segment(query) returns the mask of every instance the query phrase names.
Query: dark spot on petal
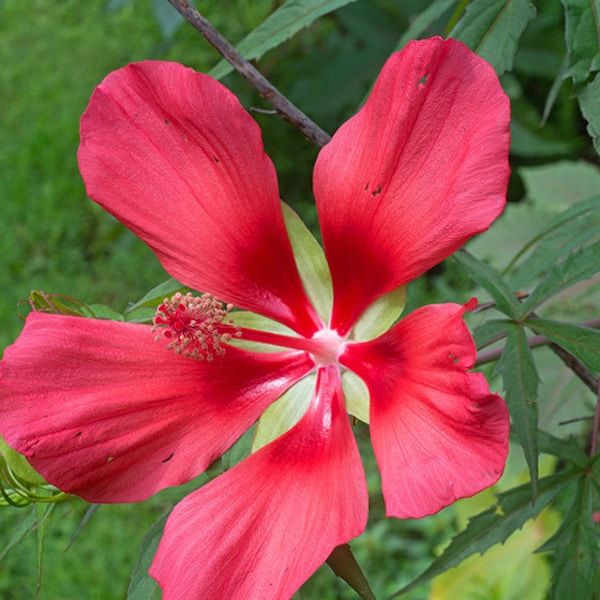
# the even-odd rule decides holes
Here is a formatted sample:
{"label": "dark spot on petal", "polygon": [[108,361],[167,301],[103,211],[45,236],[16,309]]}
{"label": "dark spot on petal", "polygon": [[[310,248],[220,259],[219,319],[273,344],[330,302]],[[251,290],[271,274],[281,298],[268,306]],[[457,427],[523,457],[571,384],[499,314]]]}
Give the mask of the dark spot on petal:
{"label": "dark spot on petal", "polygon": [[382,190],[382,186],[380,185],[378,185],[375,190],[371,193],[371,197],[374,197],[380,194]]}
{"label": "dark spot on petal", "polygon": [[220,162],[218,158],[214,155],[212,157],[215,162],[215,163],[219,163]]}
{"label": "dark spot on petal", "polygon": [[80,437],[82,434],[82,432],[80,431],[76,433],[74,437]]}
{"label": "dark spot on petal", "polygon": [[428,75],[426,72],[419,80],[418,79],[417,86],[421,87],[425,87],[427,83]]}
{"label": "dark spot on petal", "polygon": [[168,125],[170,124],[169,120],[165,118],[164,121],[165,124]]}
{"label": "dark spot on petal", "polygon": [[166,458],[161,461],[162,463],[166,463],[170,461],[173,457],[175,453],[176,452],[173,452]]}

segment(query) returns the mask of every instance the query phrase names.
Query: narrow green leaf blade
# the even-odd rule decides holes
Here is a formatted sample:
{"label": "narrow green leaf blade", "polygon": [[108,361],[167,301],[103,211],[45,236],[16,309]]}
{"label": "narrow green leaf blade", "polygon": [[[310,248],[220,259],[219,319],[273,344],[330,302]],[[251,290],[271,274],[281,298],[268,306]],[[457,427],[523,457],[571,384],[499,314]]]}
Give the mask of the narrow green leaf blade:
{"label": "narrow green leaf blade", "polygon": [[534,498],[536,494],[538,471],[538,421],[537,394],[539,378],[534,360],[523,327],[514,325],[507,329],[506,345],[501,357],[496,366],[495,373],[501,374],[505,393],[504,397],[507,403],[511,417],[512,427],[522,447],[529,469]]}
{"label": "narrow green leaf blade", "polygon": [[155,580],[151,578],[148,572],[163,532],[164,526],[169,515],[170,511],[161,516],[153,525],[143,539],[139,549],[138,560],[131,576],[127,594],[127,600],[146,600],[159,599],[161,594],[160,588]]}
{"label": "narrow green leaf blade", "polygon": [[335,548],[327,560],[327,564],[332,569],[336,576],[342,579],[352,587],[363,600],[377,600],[368,583],[367,579],[353,554],[349,544],[344,544]]}
{"label": "narrow green leaf blade", "polygon": [[[503,275],[511,270],[511,280],[516,286],[525,287],[533,280],[546,271],[569,252],[589,243],[595,243],[600,240],[600,196],[595,196],[575,204],[559,214],[548,222],[542,230],[533,238],[517,253],[504,270]],[[563,168],[563,172],[575,175],[575,171],[568,171]],[[561,170],[560,165],[555,165],[555,171]],[[524,174],[525,180],[528,174]],[[571,182],[565,181],[565,185]],[[520,260],[526,255],[526,259]],[[519,266],[515,267],[518,262]]]}
{"label": "narrow green leaf blade", "polygon": [[585,82],[591,72],[600,70],[600,24],[598,20],[600,16],[600,0],[562,0],[565,11],[565,38],[569,56],[569,65],[566,75],[572,77],[575,84]]}
{"label": "narrow green leaf blade", "polygon": [[[357,0],[288,0],[274,12],[258,27],[242,40],[236,48],[247,60],[259,59],[268,51],[282,44],[302,29],[307,27],[320,17]],[[219,80],[232,71],[231,65],[223,59],[208,74]]]}
{"label": "narrow green leaf blade", "polygon": [[397,51],[401,50],[409,41],[419,38],[432,24],[432,23],[458,2],[458,0],[435,0],[417,16],[414,19],[401,37],[396,47]]}
{"label": "narrow green leaf blade", "polygon": [[482,554],[495,544],[504,542],[513,532],[522,527],[527,520],[537,517],[544,507],[548,505],[560,491],[562,491],[579,472],[572,470],[547,477],[539,481],[539,495],[534,503],[531,486],[527,483],[499,495],[497,504],[489,509],[471,518],[466,528],[454,537],[441,555],[418,577],[409,584],[394,594],[392,599],[430,580],[441,573],[457,565],[472,554],[478,553]]}
{"label": "narrow green leaf blade", "polygon": [[574,486],[570,486],[569,493],[573,500],[563,519],[562,523],[557,532],[537,552],[554,552],[552,579],[549,600],[562,600],[566,598],[572,598],[580,600],[593,600],[597,598],[599,589],[595,589],[594,580],[600,556],[600,539],[594,519],[594,505],[597,505],[599,499],[597,490],[592,483],[590,473],[585,472],[579,479]]}
{"label": "narrow green leaf blade", "polygon": [[520,307],[512,291],[499,275],[493,268],[469,253],[465,251],[458,251],[453,256],[465,270],[469,277],[489,292],[499,310],[515,320],[520,311]]}
{"label": "narrow green leaf blade", "polygon": [[525,324],[532,328],[536,332],[544,335],[554,342],[562,347],[582,362],[593,373],[600,373],[600,331],[588,327],[539,318],[526,319]]}
{"label": "narrow green leaf blade", "polygon": [[487,60],[494,68],[499,75],[511,70],[519,40],[529,21],[535,17],[536,11],[535,6],[528,0],[474,0],[468,6],[463,16],[450,33],[450,37],[461,40],[475,52]]}
{"label": "narrow green leaf blade", "polygon": [[556,294],[580,281],[587,279],[600,270],[600,245],[594,244],[580,249],[568,255],[563,261],[556,264],[550,269],[542,280],[521,306],[518,320],[535,310],[542,303]]}
{"label": "narrow green leaf blade", "polygon": [[598,75],[589,83],[588,83],[579,96],[579,102],[581,111],[588,124],[587,130],[592,140],[597,153],[600,154],[600,75]]}

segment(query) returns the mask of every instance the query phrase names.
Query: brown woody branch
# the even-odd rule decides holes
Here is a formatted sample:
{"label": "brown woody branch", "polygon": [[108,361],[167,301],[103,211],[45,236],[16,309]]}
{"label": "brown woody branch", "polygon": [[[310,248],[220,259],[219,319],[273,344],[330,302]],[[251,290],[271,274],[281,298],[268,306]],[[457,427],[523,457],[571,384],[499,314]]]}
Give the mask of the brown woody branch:
{"label": "brown woody branch", "polygon": [[205,17],[185,0],[167,0],[230,64],[239,73],[259,92],[260,96],[270,103],[281,117],[299,130],[311,140],[320,146],[324,146],[332,138],[284,96],[228,42],[226,38],[215,29]]}

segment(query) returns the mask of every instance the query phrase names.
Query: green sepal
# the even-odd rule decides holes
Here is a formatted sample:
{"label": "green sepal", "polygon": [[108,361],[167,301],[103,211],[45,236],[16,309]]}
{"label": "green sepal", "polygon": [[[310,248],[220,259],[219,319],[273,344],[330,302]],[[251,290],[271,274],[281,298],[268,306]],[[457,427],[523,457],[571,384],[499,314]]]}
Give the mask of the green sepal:
{"label": "green sepal", "polygon": [[374,339],[388,330],[399,318],[405,308],[406,302],[407,284],[380,297],[369,306],[357,321],[352,329],[351,338],[358,341],[364,341]]}
{"label": "green sepal", "polygon": [[256,451],[280,436],[294,426],[301,418],[307,410],[313,395],[316,383],[316,374],[312,373],[306,376],[295,384],[276,401],[267,408],[259,419],[252,445],[252,453]]}
{"label": "green sepal", "polygon": [[328,264],[321,246],[297,214],[283,201],[281,204],[285,222],[301,279],[307,294],[315,309],[324,324],[328,324],[331,313],[333,293]]}
{"label": "green sepal", "polygon": [[363,380],[351,371],[344,371],[341,378],[347,412],[363,422],[368,424],[370,420],[370,394]]}
{"label": "green sepal", "polygon": [[24,456],[9,446],[0,435],[0,459],[3,459],[14,475],[18,477],[22,482],[36,486],[47,484],[46,480],[32,467]]}

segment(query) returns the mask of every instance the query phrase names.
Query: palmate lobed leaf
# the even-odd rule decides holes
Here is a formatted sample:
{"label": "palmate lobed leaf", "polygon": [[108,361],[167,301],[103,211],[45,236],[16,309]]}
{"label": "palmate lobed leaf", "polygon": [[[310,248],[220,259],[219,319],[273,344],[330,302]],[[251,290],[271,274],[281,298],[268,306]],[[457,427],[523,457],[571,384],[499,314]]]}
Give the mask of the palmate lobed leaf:
{"label": "palmate lobed leaf", "polygon": [[600,461],[597,456],[591,469],[584,471],[574,485],[569,486],[569,493],[573,499],[557,532],[537,552],[554,552],[552,583],[548,600],[562,600],[566,598],[575,598],[579,600],[595,600],[600,592],[596,575],[600,558],[600,538],[598,534],[598,526],[594,521],[594,507],[597,508],[600,497],[597,480],[599,473]]}
{"label": "palmate lobed leaf", "polygon": [[580,471],[576,469],[567,471],[549,476],[539,481],[539,494],[534,503],[530,484],[525,484],[498,495],[497,505],[471,518],[466,528],[454,537],[444,551],[430,566],[427,570],[409,584],[394,594],[392,598],[397,597],[426,582],[443,572],[457,565],[469,556],[478,553],[482,553],[495,544],[504,542],[513,532],[522,527],[525,522],[537,516],[560,492],[568,487]]}
{"label": "palmate lobed leaf", "polygon": [[[243,39],[236,48],[247,60],[259,59],[268,51],[282,44],[303,28],[307,27],[320,17],[355,1],[356,0],[288,0],[274,12],[258,27]],[[219,80],[232,71],[233,67],[226,61],[222,59],[209,74]]]}
{"label": "palmate lobed leaf", "polygon": [[452,30],[448,36],[461,40],[475,52],[487,60],[494,68],[499,75],[511,70],[519,40],[529,21],[535,17],[536,13],[535,6],[528,0],[475,0],[469,4],[463,17]]}
{"label": "palmate lobed leaf", "polygon": [[600,331],[588,327],[539,318],[526,319],[525,323],[535,331],[544,335],[554,342],[562,347],[582,362],[594,373],[600,373]]}
{"label": "palmate lobed leaf", "polygon": [[567,47],[569,54],[569,65],[566,75],[572,77],[576,84],[585,82],[591,73],[600,69],[600,6],[597,0],[562,0],[565,11],[565,35]]}
{"label": "palmate lobed leaf", "polygon": [[494,373],[502,375],[503,385],[505,392],[504,397],[507,403],[511,417],[512,427],[516,434],[523,450],[530,474],[533,497],[537,496],[538,462],[538,421],[537,392],[540,379],[531,350],[527,343],[527,338],[523,327],[514,324],[506,329],[507,336],[505,347],[501,357],[496,366]]}

